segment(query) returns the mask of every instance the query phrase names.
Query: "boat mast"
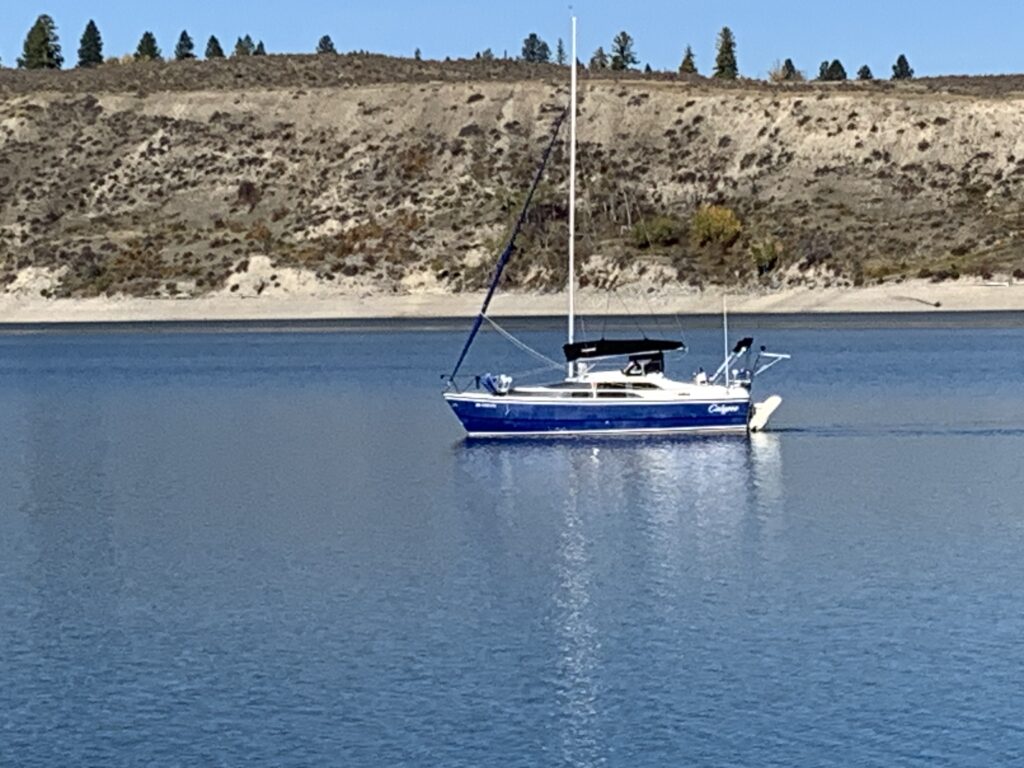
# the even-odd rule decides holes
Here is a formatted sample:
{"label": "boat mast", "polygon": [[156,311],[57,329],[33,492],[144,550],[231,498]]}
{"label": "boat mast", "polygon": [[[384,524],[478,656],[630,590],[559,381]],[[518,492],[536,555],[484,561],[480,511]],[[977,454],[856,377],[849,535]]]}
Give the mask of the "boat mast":
{"label": "boat mast", "polygon": [[723,338],[725,378],[725,386],[728,387],[730,383],[729,361],[730,355],[728,329],[728,319],[726,297],[723,293],[722,300],[723,324]]}
{"label": "boat mast", "polygon": [[[575,329],[575,308],[574,304],[575,278],[574,272],[575,264],[575,207],[576,155],[576,118],[577,86],[577,64],[576,17],[572,16],[572,36],[570,66],[571,70],[570,105],[570,156],[569,179],[569,207],[568,276],[568,324],[567,335],[569,344],[574,343]],[[575,370],[575,364],[571,361],[568,365],[568,376],[573,377]]]}

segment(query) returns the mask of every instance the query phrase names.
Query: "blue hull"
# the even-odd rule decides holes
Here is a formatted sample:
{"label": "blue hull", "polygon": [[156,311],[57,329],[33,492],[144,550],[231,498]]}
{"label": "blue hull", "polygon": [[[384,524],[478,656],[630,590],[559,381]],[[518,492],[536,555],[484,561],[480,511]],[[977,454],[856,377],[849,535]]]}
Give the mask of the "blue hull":
{"label": "blue hull", "polygon": [[485,398],[447,394],[446,399],[467,432],[472,436],[527,436],[573,434],[714,433],[746,433],[750,414],[750,400],[733,400],[693,402],[572,402],[532,402],[503,397]]}

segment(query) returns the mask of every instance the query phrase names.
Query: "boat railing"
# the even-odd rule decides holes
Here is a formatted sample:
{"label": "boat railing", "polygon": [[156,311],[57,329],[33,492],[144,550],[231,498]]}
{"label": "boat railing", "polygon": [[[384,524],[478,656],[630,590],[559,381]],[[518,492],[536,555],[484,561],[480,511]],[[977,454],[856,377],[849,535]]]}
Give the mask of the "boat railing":
{"label": "boat railing", "polygon": [[[709,380],[712,384],[735,384],[748,387],[752,385],[753,380],[782,361],[791,359],[791,355],[782,353],[775,353],[767,351],[766,347],[762,346],[753,362],[749,363],[751,339],[744,339],[735,346]],[[741,359],[746,359],[748,364],[734,367]]]}

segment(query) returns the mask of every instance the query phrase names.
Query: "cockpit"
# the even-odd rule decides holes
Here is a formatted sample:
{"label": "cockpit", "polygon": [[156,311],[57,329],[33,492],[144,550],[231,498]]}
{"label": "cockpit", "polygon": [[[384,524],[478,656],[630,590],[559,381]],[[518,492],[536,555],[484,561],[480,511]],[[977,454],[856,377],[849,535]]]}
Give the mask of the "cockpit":
{"label": "cockpit", "polygon": [[640,376],[664,372],[664,355],[660,352],[652,354],[647,354],[630,356],[626,365],[622,372],[627,376]]}

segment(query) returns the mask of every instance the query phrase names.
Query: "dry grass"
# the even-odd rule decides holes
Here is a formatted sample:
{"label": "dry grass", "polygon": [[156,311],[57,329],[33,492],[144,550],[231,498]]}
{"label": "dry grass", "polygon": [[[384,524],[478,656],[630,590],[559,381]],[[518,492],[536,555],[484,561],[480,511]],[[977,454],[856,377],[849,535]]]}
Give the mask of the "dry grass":
{"label": "dry grass", "polygon": [[[454,291],[483,287],[516,215],[554,117],[565,102],[565,69],[508,62],[418,62],[369,54],[131,65],[55,73],[0,71],[0,282],[7,284],[26,265],[69,267],[57,295],[195,295],[217,289],[252,255],[267,254],[279,265],[306,268],[328,282],[360,277],[385,291],[399,290],[407,278],[423,275]],[[922,275],[938,279],[1019,272],[1024,234],[1024,158],[1014,156],[1020,78],[945,79],[904,84],[716,84],[693,78],[632,73],[585,78],[581,111],[579,245],[584,283],[609,286],[627,272],[695,284],[783,284],[786,280],[855,285]],[[565,285],[566,153],[560,144],[531,209],[507,278],[511,286],[553,291]],[[690,238],[689,222],[707,211],[733,211],[736,225]],[[647,270],[650,258],[672,269]]]}

